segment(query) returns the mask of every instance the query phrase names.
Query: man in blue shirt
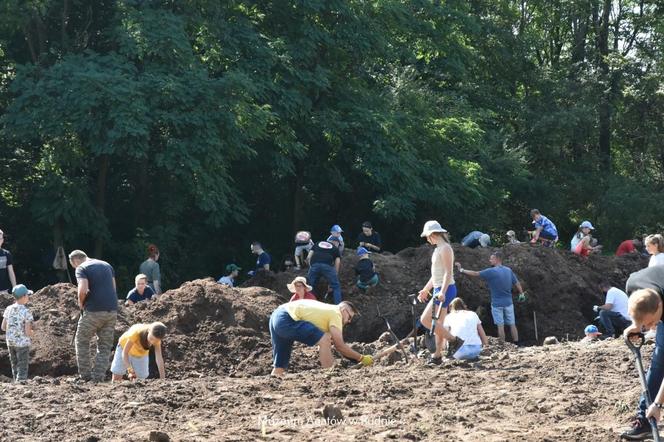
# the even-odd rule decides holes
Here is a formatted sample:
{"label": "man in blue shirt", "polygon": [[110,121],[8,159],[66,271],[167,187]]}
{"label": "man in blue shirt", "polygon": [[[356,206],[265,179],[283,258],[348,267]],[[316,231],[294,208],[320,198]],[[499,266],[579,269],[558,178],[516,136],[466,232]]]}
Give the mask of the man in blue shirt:
{"label": "man in blue shirt", "polygon": [[456,264],[461,274],[472,276],[477,276],[483,279],[489,287],[491,298],[491,304],[492,316],[498,331],[499,339],[505,342],[505,334],[504,325],[509,326],[514,343],[518,343],[518,331],[516,327],[515,320],[514,307],[512,297],[512,287],[515,286],[520,294],[524,293],[523,289],[512,270],[508,267],[502,265],[502,255],[500,251],[494,251],[489,258],[492,267],[479,271],[465,270],[458,261]]}
{"label": "man in blue shirt", "polygon": [[536,243],[539,239],[545,240],[547,245],[553,245],[558,239],[558,234],[557,229],[554,223],[546,217],[540,213],[539,209],[532,209],[530,213],[533,220],[533,224],[535,228],[531,241],[531,243]]}
{"label": "man in blue shirt", "polygon": [[[74,269],[78,285],[78,302],[81,313],[79,318],[75,337],[76,355],[80,379],[100,382],[104,380],[110,364],[110,356],[114,341],[114,331],[117,318],[118,303],[114,271],[111,265],[105,261],[89,258],[82,250],[74,250],[69,255],[70,263]],[[97,349],[94,367],[92,363],[90,347],[92,342],[95,342]]]}
{"label": "man in blue shirt", "polygon": [[271,258],[269,254],[263,250],[260,242],[254,241],[251,245],[251,252],[257,255],[256,267],[255,270],[249,271],[248,273],[251,277],[257,272],[261,270],[269,271],[270,269]]}

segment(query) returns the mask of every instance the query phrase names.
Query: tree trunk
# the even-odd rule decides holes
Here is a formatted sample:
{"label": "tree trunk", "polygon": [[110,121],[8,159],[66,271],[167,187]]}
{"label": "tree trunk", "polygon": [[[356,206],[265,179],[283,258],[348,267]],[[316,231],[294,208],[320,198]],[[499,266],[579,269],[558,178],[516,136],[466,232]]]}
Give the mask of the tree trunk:
{"label": "tree trunk", "polygon": [[609,54],[609,48],[608,44],[609,34],[609,23],[611,8],[611,0],[604,0],[602,15],[599,28],[597,45],[599,53],[599,57],[598,64],[601,77],[600,83],[605,85],[603,93],[601,95],[599,105],[599,148],[598,150],[600,162],[605,172],[610,172],[611,168],[611,153],[610,149],[611,141],[612,96],[614,78],[610,78],[609,69],[607,58]]}
{"label": "tree trunk", "polygon": [[300,161],[297,161],[295,167],[295,188],[293,192],[294,197],[293,204],[293,232],[295,232],[303,228],[302,227],[304,210],[304,169]]}
{"label": "tree trunk", "polygon": [[[97,190],[96,191],[96,202],[95,206],[98,216],[105,218],[105,207],[106,189],[109,166],[110,162],[108,154],[104,154],[99,156],[97,161],[98,165]],[[95,237],[94,257],[102,259],[103,245],[104,238],[102,232],[98,232],[96,239]]]}

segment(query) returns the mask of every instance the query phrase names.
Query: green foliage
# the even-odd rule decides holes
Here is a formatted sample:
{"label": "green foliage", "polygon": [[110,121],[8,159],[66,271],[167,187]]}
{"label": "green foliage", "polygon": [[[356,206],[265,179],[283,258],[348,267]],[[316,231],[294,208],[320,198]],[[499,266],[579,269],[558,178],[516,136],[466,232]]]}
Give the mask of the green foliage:
{"label": "green foliage", "polygon": [[26,263],[45,246],[26,244],[32,237],[44,241],[51,229],[63,225],[66,247],[94,248],[131,277],[149,241],[159,244],[167,287],[196,276],[218,273],[229,260],[251,268],[247,242],[260,238],[277,258],[290,252],[292,233],[302,227],[323,236],[332,223],[342,223],[352,241],[363,219],[372,219],[392,250],[413,244],[424,219],[437,218],[459,238],[469,230],[501,231],[529,227],[528,210],[535,206],[556,221],[564,239],[582,219],[592,219],[603,242],[613,245],[637,232],[652,232],[661,226],[654,197],[664,186],[664,158],[660,144],[664,130],[661,50],[664,20],[654,3],[626,1],[611,5],[616,10],[604,15],[603,2],[424,1],[291,0],[151,2],[129,1],[2,1],[0,16],[0,167],[0,208],[6,232],[14,230]]}

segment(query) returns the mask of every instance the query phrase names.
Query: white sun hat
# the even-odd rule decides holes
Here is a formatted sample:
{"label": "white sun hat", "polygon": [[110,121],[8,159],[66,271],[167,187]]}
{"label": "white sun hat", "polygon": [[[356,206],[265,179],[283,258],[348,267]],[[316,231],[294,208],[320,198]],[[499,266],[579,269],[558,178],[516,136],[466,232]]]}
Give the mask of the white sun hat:
{"label": "white sun hat", "polygon": [[441,227],[440,223],[434,220],[430,220],[425,223],[423,230],[421,234],[421,237],[427,237],[433,233],[447,233],[447,230]]}

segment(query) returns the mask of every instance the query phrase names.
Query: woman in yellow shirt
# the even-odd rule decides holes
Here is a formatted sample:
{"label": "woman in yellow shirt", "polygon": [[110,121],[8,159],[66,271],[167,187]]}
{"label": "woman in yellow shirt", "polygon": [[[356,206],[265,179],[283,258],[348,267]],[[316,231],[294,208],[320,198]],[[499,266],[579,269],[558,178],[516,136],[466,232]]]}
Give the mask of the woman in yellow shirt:
{"label": "woman in yellow shirt", "polygon": [[151,324],[136,324],[132,326],[120,337],[111,367],[112,377],[112,381],[121,381],[127,372],[129,379],[146,379],[149,374],[149,349],[154,346],[155,353],[155,357],[159,372],[160,379],[165,379],[165,372],[163,358],[161,350],[161,342],[165,335],[167,330],[165,325],[160,322],[155,322]]}

